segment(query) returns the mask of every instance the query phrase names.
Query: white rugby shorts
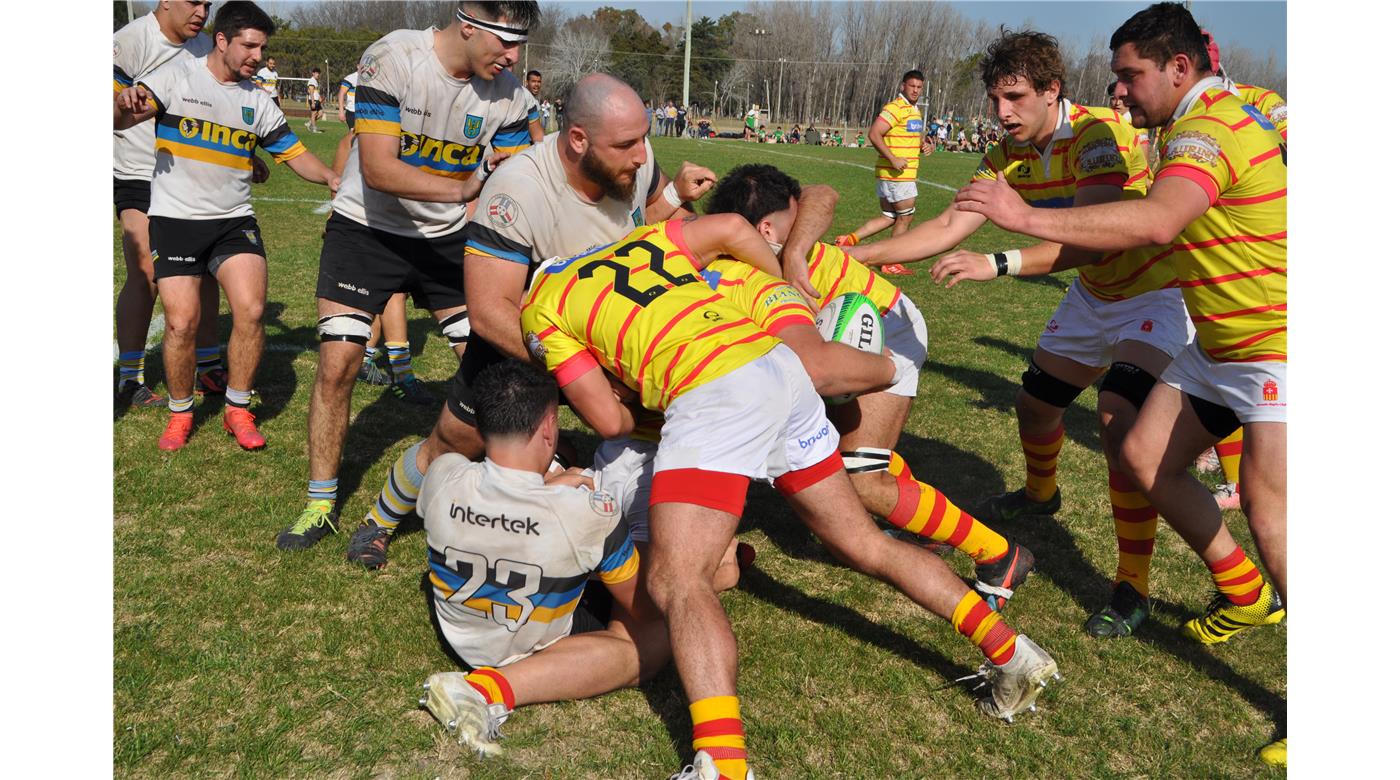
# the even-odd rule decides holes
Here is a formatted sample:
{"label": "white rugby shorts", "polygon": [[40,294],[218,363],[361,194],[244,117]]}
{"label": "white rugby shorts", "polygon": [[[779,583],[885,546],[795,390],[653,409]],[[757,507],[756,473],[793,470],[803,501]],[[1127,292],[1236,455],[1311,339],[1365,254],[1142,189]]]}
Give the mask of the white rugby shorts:
{"label": "white rugby shorts", "polygon": [[897,181],[892,181],[877,179],[877,196],[882,200],[891,204],[901,201],[915,199],[917,195],[917,184],[915,180]]}
{"label": "white rugby shorts", "polygon": [[928,336],[925,321],[920,311],[909,296],[901,293],[895,303],[882,318],[885,334],[885,345],[891,350],[896,369],[893,385],[885,391],[898,396],[916,397],[920,372],[928,354]]}
{"label": "white rugby shorts", "polygon": [[1242,423],[1259,422],[1286,422],[1286,362],[1217,362],[1205,356],[1197,341],[1193,340],[1189,346],[1180,352],[1161,378],[1162,382],[1187,394],[1231,409]]}
{"label": "white rugby shorts", "polygon": [[1156,290],[1123,301],[1103,302],[1085,291],[1076,278],[1039,338],[1038,347],[1090,367],[1109,367],[1114,349],[1121,341],[1140,341],[1174,357],[1179,354],[1194,337],[1195,330],[1189,319],[1180,291],[1176,289]]}

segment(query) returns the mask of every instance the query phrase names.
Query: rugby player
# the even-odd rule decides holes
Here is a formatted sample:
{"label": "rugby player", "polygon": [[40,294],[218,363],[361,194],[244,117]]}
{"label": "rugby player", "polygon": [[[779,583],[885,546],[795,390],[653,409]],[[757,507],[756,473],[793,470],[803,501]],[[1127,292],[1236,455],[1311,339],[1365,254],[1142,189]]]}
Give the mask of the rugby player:
{"label": "rugby player", "polygon": [[729,624],[712,586],[713,574],[736,529],[750,479],[772,480],[803,521],[843,563],[897,587],[922,607],[947,619],[982,650],[994,692],[976,703],[985,715],[1009,719],[1032,705],[1044,684],[1058,672],[1054,660],[1027,637],[1018,635],[929,550],[894,540],[874,527],[843,470],[830,421],[798,357],[777,339],[757,328],[740,309],[696,279],[695,273],[721,254],[767,269],[778,261],[757,231],[738,215],[721,214],[637,228],[617,243],[541,267],[527,295],[520,322],[530,354],[550,368],[576,413],[604,437],[624,436],[635,426],[635,413],[616,396],[608,375],[638,394],[642,408],[665,413],[650,496],[651,548],[645,564],[647,588],[666,618],[677,667],[690,704],[697,769],[731,779],[747,776],[747,755],[737,693],[737,648]]}
{"label": "rugby player", "polygon": [[[890,349],[897,372],[882,390],[857,396],[854,402],[830,407],[828,413],[839,431],[842,460],[865,509],[926,540],[951,544],[971,557],[976,565],[975,588],[998,610],[1030,573],[1035,561],[1029,550],[1006,539],[951,502],[943,493],[915,478],[907,462],[893,451],[917,395],[919,372],[927,356],[927,329],[921,313],[911,298],[833,245],[815,244],[808,255],[808,277],[819,294],[818,307],[849,291],[870,297],[882,311],[886,346]],[[801,188],[797,181],[771,165],[753,164],[735,168],[720,181],[708,204],[709,214],[736,213],[757,229],[775,251],[786,247],[796,215]],[[807,358],[800,337],[821,339],[800,327],[812,323],[811,312],[800,306],[779,304],[777,321],[766,328],[799,354],[820,394],[827,396],[851,391],[824,389],[818,373],[830,370],[831,357]],[[718,260],[703,274],[715,289],[725,293],[745,287],[748,278],[762,274],[734,261]],[[761,313],[753,312],[750,316],[762,326]],[[853,361],[838,358],[848,367]]]}
{"label": "rugby player", "polygon": [[309,112],[309,119],[304,125],[312,133],[322,133],[317,127],[317,122],[322,116],[322,101],[319,82],[320,76],[320,68],[313,68],[308,83],[306,101]]}
{"label": "rugby player", "polygon": [[[1225,80],[1213,74],[1199,26],[1182,5],[1161,2],[1137,13],[1113,33],[1111,67],[1137,127],[1163,127],[1160,169],[1146,198],[1063,210],[1033,210],[1018,198],[1004,176],[970,183],[954,198],[958,209],[986,217],[1005,229],[1103,252],[1170,243],[1170,259],[1198,332],[1153,388],[1122,446],[1122,459],[1131,477],[1208,567],[1218,591],[1204,615],[1186,621],[1182,632],[1205,644],[1220,643],[1249,626],[1278,623],[1283,617],[1286,597],[1287,203],[1286,144],[1266,115],[1228,90]],[[1209,491],[1187,471],[1196,454],[1244,424],[1241,479],[1250,486],[1241,502],[1272,587],[1233,539]],[[1286,760],[1286,747],[1270,746],[1265,760]]]}
{"label": "rugby player", "polygon": [[465,246],[466,293],[473,327],[448,399],[429,437],[407,449],[391,468],[379,497],[350,541],[347,559],[374,569],[385,565],[387,544],[396,526],[413,511],[423,474],[436,456],[451,450],[478,459],[484,450],[475,422],[472,380],[484,367],[507,358],[528,360],[518,326],[520,300],[531,268],[548,259],[568,256],[613,242],[638,225],[672,218],[714,186],[714,173],[684,162],[673,182],[660,171],[646,137],[649,123],[638,95],[623,82],[605,74],[590,74],[579,80],[564,102],[563,130],[509,161],[509,175],[487,185],[467,231]]}
{"label": "rugby player", "polygon": [[150,227],[154,273],[167,322],[163,352],[171,416],[158,445],[169,452],[184,447],[193,428],[194,332],[200,318],[200,277],[206,273],[217,279],[229,301],[233,318],[224,427],[244,449],[259,449],[266,444],[248,407],[264,340],[262,314],[266,299],[266,255],[249,200],[254,146],[261,146],[306,180],[337,188],[338,177],[305,149],[288,127],[281,111],[249,81],[274,30],[273,21],[252,2],[226,2],[215,19],[214,51],[202,58],[175,60],[115,96],[113,126],[122,129],[154,117],[156,166],[151,189]]}
{"label": "rugby player", "polygon": [[[639,562],[615,497],[593,489],[588,477],[576,472],[547,476],[559,435],[557,382],[538,366],[511,359],[486,368],[476,379],[478,418],[487,456],[478,463],[449,452],[428,468],[417,509],[424,519],[435,624],[469,672],[442,672],[427,678],[422,704],[462,742],[484,755],[499,753],[499,728],[513,709],[524,704],[591,697],[649,680],[670,657],[666,628],[639,583]],[[595,572],[611,597],[611,608],[588,605],[584,586]]]}
{"label": "rugby player", "polygon": [[[909,70],[902,76],[899,94],[882,108],[866,134],[879,156],[876,167],[877,191],[881,215],[871,219],[855,231],[837,238],[836,246],[851,246],[892,226],[892,236],[898,236],[909,230],[916,209],[917,187],[917,173],[920,153],[928,154],[932,149],[931,143],[924,138],[922,115],[916,105],[925,85],[925,78],[919,70]],[[902,275],[913,274],[906,267],[896,263],[881,266],[882,273]]]}
{"label": "rugby player", "polygon": [[358,69],[343,77],[338,87],[337,100],[339,120],[346,123],[349,132],[338,142],[333,167],[338,173],[342,172],[353,142],[354,136],[355,102],[355,91],[358,84]]}
{"label": "rugby player", "polygon": [[[1098,398],[1100,433],[1108,466],[1108,486],[1120,556],[1110,603],[1089,618],[1084,628],[1095,637],[1129,636],[1147,618],[1150,565],[1158,514],[1128,478],[1119,457],[1121,439],[1157,378],[1189,340],[1190,330],[1180,292],[1169,288],[1176,280],[1161,248],[1100,254],[1063,243],[1044,242],[1025,249],[986,254],[958,250],[943,257],[930,269],[934,280],[952,285],[964,280],[985,281],[1004,275],[1036,275],[1078,267],[1079,273],[1041,335],[1016,397],[1016,416],[1026,467],[1025,487],[989,499],[981,516],[991,521],[1007,521],[1031,515],[1052,515],[1062,506],[1056,471],[1064,437],[1064,411],[1084,389],[1103,376]],[[1055,38],[1041,32],[1002,32],[982,59],[982,78],[993,110],[1008,135],[1006,141],[987,151],[973,181],[1007,179],[1025,205],[1048,213],[1066,207],[1142,198],[1150,176],[1145,158],[1120,116],[1104,122],[1062,96],[1064,68]],[[950,206],[942,214],[897,238],[852,250],[852,255],[867,263],[914,260],[950,250],[987,222],[982,215]]]}
{"label": "rugby player", "polygon": [[[119,366],[115,404],[118,415],[127,407],[152,408],[166,405],[166,400],[153,392],[144,382],[145,345],[156,297],[156,286],[150,253],[149,226],[150,184],[155,162],[155,124],[142,123],[125,130],[113,131],[114,204],[122,230],[122,244],[126,278],[116,300],[116,324]],[[114,92],[120,92],[165,64],[182,57],[199,58],[213,50],[212,39],[200,34],[207,20],[210,3],[162,0],[152,12],[123,27],[113,36]],[[223,393],[227,380],[217,333],[219,299],[217,281],[206,279],[200,286],[201,315],[196,336],[197,392]],[[267,167],[254,156],[254,183],[267,179]]]}
{"label": "rugby player", "polygon": [[263,89],[269,95],[273,102],[280,107],[280,97],[278,89],[279,76],[276,69],[276,58],[268,57],[266,65],[255,74],[252,80],[255,85]]}
{"label": "rugby player", "polygon": [[[465,203],[476,198],[496,159],[529,146],[527,123],[535,102],[508,69],[518,61],[521,45],[540,16],[537,2],[468,2],[454,5],[456,22],[439,29],[393,31],[371,45],[361,58],[356,99],[355,153],[351,155],[325,231],[317,290],[320,350],[308,421],[309,490],[303,512],[276,538],[277,547],[286,550],[306,549],[337,528],[338,473],[349,416],[350,397],[371,331],[371,322],[395,292],[412,291],[419,306],[430,310],[459,356],[470,330],[463,291],[462,250],[468,217]],[[500,154],[482,160],[488,143]]]}

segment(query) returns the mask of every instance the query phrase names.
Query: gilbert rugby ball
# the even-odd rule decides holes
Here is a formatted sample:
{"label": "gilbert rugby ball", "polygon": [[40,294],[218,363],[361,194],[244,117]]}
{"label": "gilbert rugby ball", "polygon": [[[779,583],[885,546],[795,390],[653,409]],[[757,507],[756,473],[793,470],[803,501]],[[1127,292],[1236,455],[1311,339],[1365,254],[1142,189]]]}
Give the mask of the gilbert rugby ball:
{"label": "gilbert rugby ball", "polygon": [[[828,341],[838,341],[859,350],[876,354],[883,353],[885,337],[883,323],[878,307],[867,297],[858,293],[851,292],[837,296],[817,313],[815,324],[821,336]],[[854,398],[854,393],[827,398],[830,403],[839,404],[848,402]]]}

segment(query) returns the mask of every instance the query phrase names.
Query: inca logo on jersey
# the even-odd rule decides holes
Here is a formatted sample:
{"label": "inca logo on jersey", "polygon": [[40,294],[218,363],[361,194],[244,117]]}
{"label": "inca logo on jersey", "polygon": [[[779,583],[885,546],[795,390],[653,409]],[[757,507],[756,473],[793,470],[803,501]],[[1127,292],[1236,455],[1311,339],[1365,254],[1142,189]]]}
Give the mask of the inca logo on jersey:
{"label": "inca logo on jersey", "polygon": [[470,139],[475,139],[480,135],[483,124],[483,117],[467,114],[464,123],[463,133],[465,138]]}
{"label": "inca logo on jersey", "polygon": [[181,119],[179,123],[179,131],[182,136],[186,138],[193,138],[200,133],[200,122],[195,119],[186,117]]}
{"label": "inca logo on jersey", "polygon": [[1263,384],[1262,391],[1262,399],[1265,401],[1278,401],[1278,386],[1275,380],[1270,379]]}
{"label": "inca logo on jersey", "polygon": [[212,147],[227,147],[218,150],[227,153],[236,150],[246,153],[253,151],[257,141],[257,135],[252,131],[232,128],[208,121],[183,116],[178,123],[178,132],[183,138],[193,140],[197,138]]}
{"label": "inca logo on jersey", "polygon": [[481,147],[445,141],[424,135],[400,132],[400,159],[406,163],[433,172],[449,173],[474,170],[481,153]]}

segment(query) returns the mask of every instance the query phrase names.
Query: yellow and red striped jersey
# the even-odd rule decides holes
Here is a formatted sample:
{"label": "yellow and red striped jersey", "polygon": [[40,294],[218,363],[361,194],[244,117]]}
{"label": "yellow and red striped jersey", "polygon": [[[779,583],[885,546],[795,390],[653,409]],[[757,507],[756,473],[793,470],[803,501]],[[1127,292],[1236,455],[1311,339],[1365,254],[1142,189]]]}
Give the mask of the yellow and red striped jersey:
{"label": "yellow and red striped jersey", "polygon": [[1221,362],[1286,361],[1287,198],[1286,145],[1262,111],[1228,91],[1222,79],[1213,77],[1202,81],[1189,105],[1165,129],[1158,180],[1179,175],[1196,183],[1209,195],[1211,205],[1204,214],[1191,222],[1175,242],[1171,259],[1204,353]]}
{"label": "yellow and red striped jersey", "polygon": [[883,141],[893,154],[908,161],[908,165],[901,171],[897,171],[882,154],[877,157],[876,173],[878,179],[894,181],[912,181],[916,179],[923,133],[923,120],[919,109],[901,94],[884,106],[878,116],[890,125],[890,129],[883,136]]}
{"label": "yellow and red striped jersey", "polygon": [[[1149,188],[1152,180],[1152,168],[1147,162],[1147,153],[1151,143],[1147,131],[1134,127],[1128,115],[1120,114],[1109,107],[1089,106],[1079,106],[1088,114],[1108,124],[1119,144],[1120,151],[1128,162],[1131,173],[1128,184],[1133,185],[1140,179],[1144,180]],[[1135,171],[1135,154],[1142,154],[1143,166],[1141,171]]]}
{"label": "yellow and red striped jersey", "polygon": [[822,296],[817,306],[823,307],[839,296],[848,292],[860,293],[870,299],[877,307],[882,316],[888,312],[899,299],[901,292],[898,287],[878,275],[868,267],[851,257],[841,248],[831,244],[817,243],[808,254],[808,270],[811,284]]}
{"label": "yellow and red striped jersey", "polygon": [[1286,144],[1287,141],[1287,106],[1282,96],[1272,90],[1263,87],[1245,84],[1236,84],[1235,88],[1241,99],[1257,108],[1275,127]]}
{"label": "yellow and red striped jersey", "polygon": [[775,336],[783,329],[794,324],[815,325],[815,317],[798,291],[783,280],[772,276],[748,264],[730,259],[716,259],[700,271],[700,275],[710,288],[722,294],[733,303],[764,331]]}
{"label": "yellow and red striped jersey", "polygon": [[521,316],[522,328],[531,353],[545,364],[563,387],[598,365],[638,393],[644,407],[662,412],[678,396],[756,359],[781,342],[763,331],[728,299],[698,281],[693,257],[685,245],[680,220],[637,228],[616,243],[541,268],[528,292]]}
{"label": "yellow and red striped jersey", "polygon": [[[1062,99],[1059,110],[1059,121],[1045,155],[1032,143],[1018,143],[1011,139],[989,148],[972,179],[995,179],[998,172],[1003,173],[1011,187],[1030,205],[1040,208],[1071,208],[1078,188],[1098,185],[1123,186],[1125,199],[1145,197],[1149,180],[1147,160],[1142,146],[1132,145],[1126,155],[1112,125],[1079,106]],[[1166,260],[1170,250],[1160,247],[1105,253],[1099,261],[1079,268],[1080,285],[1090,294],[1103,301],[1123,300],[1171,285],[1176,280]]]}

